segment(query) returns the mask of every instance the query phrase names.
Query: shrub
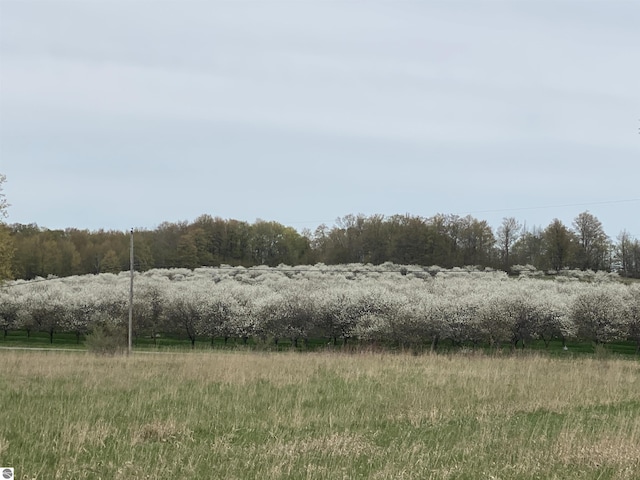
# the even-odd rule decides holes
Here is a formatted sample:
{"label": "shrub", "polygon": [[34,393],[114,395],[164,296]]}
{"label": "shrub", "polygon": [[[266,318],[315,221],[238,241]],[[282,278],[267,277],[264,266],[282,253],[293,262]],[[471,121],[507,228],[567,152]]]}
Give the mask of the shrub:
{"label": "shrub", "polygon": [[103,325],[97,325],[87,337],[85,343],[89,352],[99,355],[115,355],[124,354],[127,350],[127,336],[123,328],[119,326]]}

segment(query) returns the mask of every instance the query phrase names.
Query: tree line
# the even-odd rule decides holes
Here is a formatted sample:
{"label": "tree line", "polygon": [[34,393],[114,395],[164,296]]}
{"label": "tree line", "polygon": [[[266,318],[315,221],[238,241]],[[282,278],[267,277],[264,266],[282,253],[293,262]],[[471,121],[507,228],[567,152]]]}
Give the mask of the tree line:
{"label": "tree line", "polygon": [[[556,218],[547,227],[526,229],[513,217],[505,218],[495,231],[486,221],[469,216],[439,214],[429,218],[409,215],[345,215],[330,227],[324,224],[314,229],[301,232],[277,222],[259,220],[253,223],[204,215],[191,222],[166,222],[151,230],[141,229],[134,232],[135,269],[142,272],[155,268],[190,268],[226,265],[249,267],[258,265],[275,266],[279,265],[368,263],[378,265],[387,262],[411,265],[434,265],[449,268],[472,265],[509,271],[516,265],[529,265],[539,270],[577,269],[599,271],[615,271],[624,276],[640,278],[640,242],[624,230],[614,241],[606,235],[600,221],[588,212],[582,212],[569,227]],[[129,269],[129,233],[120,231],[92,231],[77,229],[52,230],[33,224],[0,225],[0,254],[4,278],[31,279],[38,277],[114,273]]]}

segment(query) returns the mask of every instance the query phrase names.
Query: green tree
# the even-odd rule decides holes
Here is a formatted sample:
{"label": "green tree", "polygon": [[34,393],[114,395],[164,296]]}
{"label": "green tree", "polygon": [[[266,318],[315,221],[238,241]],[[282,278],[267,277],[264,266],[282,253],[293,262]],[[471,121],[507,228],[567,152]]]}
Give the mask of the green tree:
{"label": "green tree", "polygon": [[165,222],[156,228],[154,238],[152,254],[156,264],[156,267],[163,268],[179,267],[178,250],[178,244],[180,239],[187,231],[188,226],[186,222],[173,223]]}
{"label": "green tree", "polygon": [[400,264],[414,264],[427,265],[432,263],[428,250],[428,248],[431,244],[433,233],[433,228],[426,223],[424,219],[407,215],[396,215],[391,217],[388,221],[387,233],[389,237],[389,243],[388,254],[385,260]]}
{"label": "green tree", "polygon": [[430,264],[448,268],[462,264],[458,258],[459,242],[459,225],[460,217],[456,215],[448,215],[438,214],[428,220],[429,225],[432,232],[427,249],[431,260]]}
{"label": "green tree", "polygon": [[464,217],[450,214],[446,215],[438,214],[429,220],[435,229],[435,236],[433,236],[432,252],[433,264],[449,268],[456,266],[475,265],[488,265],[492,257],[492,250],[495,243],[495,238],[491,229],[485,221],[480,221],[469,215]]}
{"label": "green tree", "polygon": [[120,231],[108,231],[100,230],[90,234],[92,246],[90,250],[90,259],[83,262],[89,264],[92,272],[98,273],[105,272],[118,272],[129,269],[129,256],[130,234]]}
{"label": "green tree", "polygon": [[461,266],[468,265],[473,265],[486,266],[490,264],[492,259],[492,250],[495,244],[495,238],[491,228],[485,220],[480,221],[470,216],[467,216],[461,219],[460,230],[460,241],[462,258],[462,262]]}
{"label": "green tree", "polygon": [[276,222],[267,222],[259,220],[251,226],[250,232],[250,243],[252,251],[252,259],[255,264],[262,264],[271,266],[275,266],[282,263],[290,265],[294,265],[306,260],[310,248],[308,240],[291,227],[286,227]]}
{"label": "green tree", "polygon": [[381,264],[388,260],[389,256],[389,247],[390,239],[388,223],[385,219],[384,215],[378,214],[370,216],[365,220],[362,231],[362,241],[363,259],[364,263]]}
{"label": "green tree", "polygon": [[235,220],[227,220],[225,227],[222,251],[223,259],[226,263],[237,264],[246,266],[251,264],[251,249],[250,242],[251,236],[249,223]]}
{"label": "green tree", "polygon": [[93,260],[95,257],[91,251],[94,245],[91,234],[88,230],[83,230],[72,228],[68,228],[64,231],[66,235],[78,254],[79,264],[77,267],[78,273],[82,274],[89,273],[96,273]]}
{"label": "green tree", "polygon": [[12,264],[15,248],[13,238],[11,237],[10,230],[7,226],[0,222],[0,280],[9,279],[13,277],[12,268]]}
{"label": "green tree", "polygon": [[[17,245],[16,257],[21,260],[25,266],[24,271],[24,278],[33,278],[37,276],[45,277],[52,274],[58,276],[60,263],[60,243],[58,240],[58,232],[38,229],[23,237],[19,237],[20,241]],[[16,272],[21,271],[16,268]]]}
{"label": "green tree", "polygon": [[530,230],[525,230],[514,243],[511,256],[514,263],[524,265],[531,265],[540,269],[544,268],[544,250],[543,245],[544,241],[543,237],[544,231],[539,227],[534,227]]}
{"label": "green tree", "polygon": [[177,266],[192,269],[200,266],[196,236],[193,232],[183,234],[179,239],[177,246]]}
{"label": "green tree", "polygon": [[35,242],[36,236],[40,229],[35,224],[23,225],[14,223],[11,227],[11,235],[14,241],[15,250],[12,261],[12,271],[15,278],[28,279],[34,278],[37,274],[35,271],[34,247],[32,249],[30,244]]}
{"label": "green tree", "polygon": [[101,264],[100,273],[118,273],[124,270],[123,269],[117,254],[114,250],[108,250],[102,259]]}
{"label": "green tree", "polygon": [[144,230],[134,232],[134,262],[135,270],[142,272],[146,271],[154,267],[154,262],[151,245],[152,243],[152,233]]}
{"label": "green tree", "polygon": [[572,232],[558,219],[554,219],[543,232],[543,241],[545,256],[545,267],[550,268],[557,271],[573,265],[573,257],[575,249],[575,238]]}
{"label": "green tree", "polygon": [[363,234],[366,222],[366,217],[361,214],[356,215],[350,214],[336,220],[336,223],[340,234],[339,245],[343,248],[346,255],[344,263],[364,263],[364,255]]}
{"label": "green tree", "polygon": [[198,254],[198,264],[201,266],[217,266],[224,262],[221,253],[225,227],[225,221],[219,217],[215,218],[205,214],[197,218],[189,227],[189,232],[193,235]]}

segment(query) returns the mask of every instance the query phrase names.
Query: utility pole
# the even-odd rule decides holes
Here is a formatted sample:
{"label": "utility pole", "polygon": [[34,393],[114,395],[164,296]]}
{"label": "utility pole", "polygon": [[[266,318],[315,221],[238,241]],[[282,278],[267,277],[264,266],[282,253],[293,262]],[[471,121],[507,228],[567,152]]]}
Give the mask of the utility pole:
{"label": "utility pole", "polygon": [[129,303],[129,308],[128,331],[128,354],[132,354],[132,329],[133,307],[133,291],[134,269],[134,248],[133,229],[131,229],[130,236],[130,280]]}

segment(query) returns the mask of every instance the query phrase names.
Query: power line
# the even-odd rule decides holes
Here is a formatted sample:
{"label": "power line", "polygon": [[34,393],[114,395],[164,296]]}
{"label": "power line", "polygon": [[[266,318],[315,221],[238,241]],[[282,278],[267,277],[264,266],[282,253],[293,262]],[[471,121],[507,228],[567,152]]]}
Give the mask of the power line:
{"label": "power line", "polygon": [[[573,203],[565,204],[558,204],[531,206],[507,208],[460,211],[451,215],[479,214],[484,213],[494,213],[514,211],[540,210],[554,208],[577,207],[584,207],[602,205],[610,205],[626,203],[640,202],[640,198],[631,198],[633,199],[609,200],[594,202]],[[317,225],[329,223],[337,219],[331,221],[311,220],[299,220],[290,222],[286,222],[286,225],[315,224]],[[336,219],[342,218],[341,216]]]}
{"label": "power line", "polygon": [[617,200],[595,202],[591,202],[568,204],[559,204],[542,206],[528,207],[518,207],[503,209],[493,209],[464,212],[469,214],[488,213],[492,213],[510,211],[532,210],[541,209],[557,208],[572,207],[591,206],[598,205],[617,204],[624,203],[639,202],[640,198],[635,199]]}

